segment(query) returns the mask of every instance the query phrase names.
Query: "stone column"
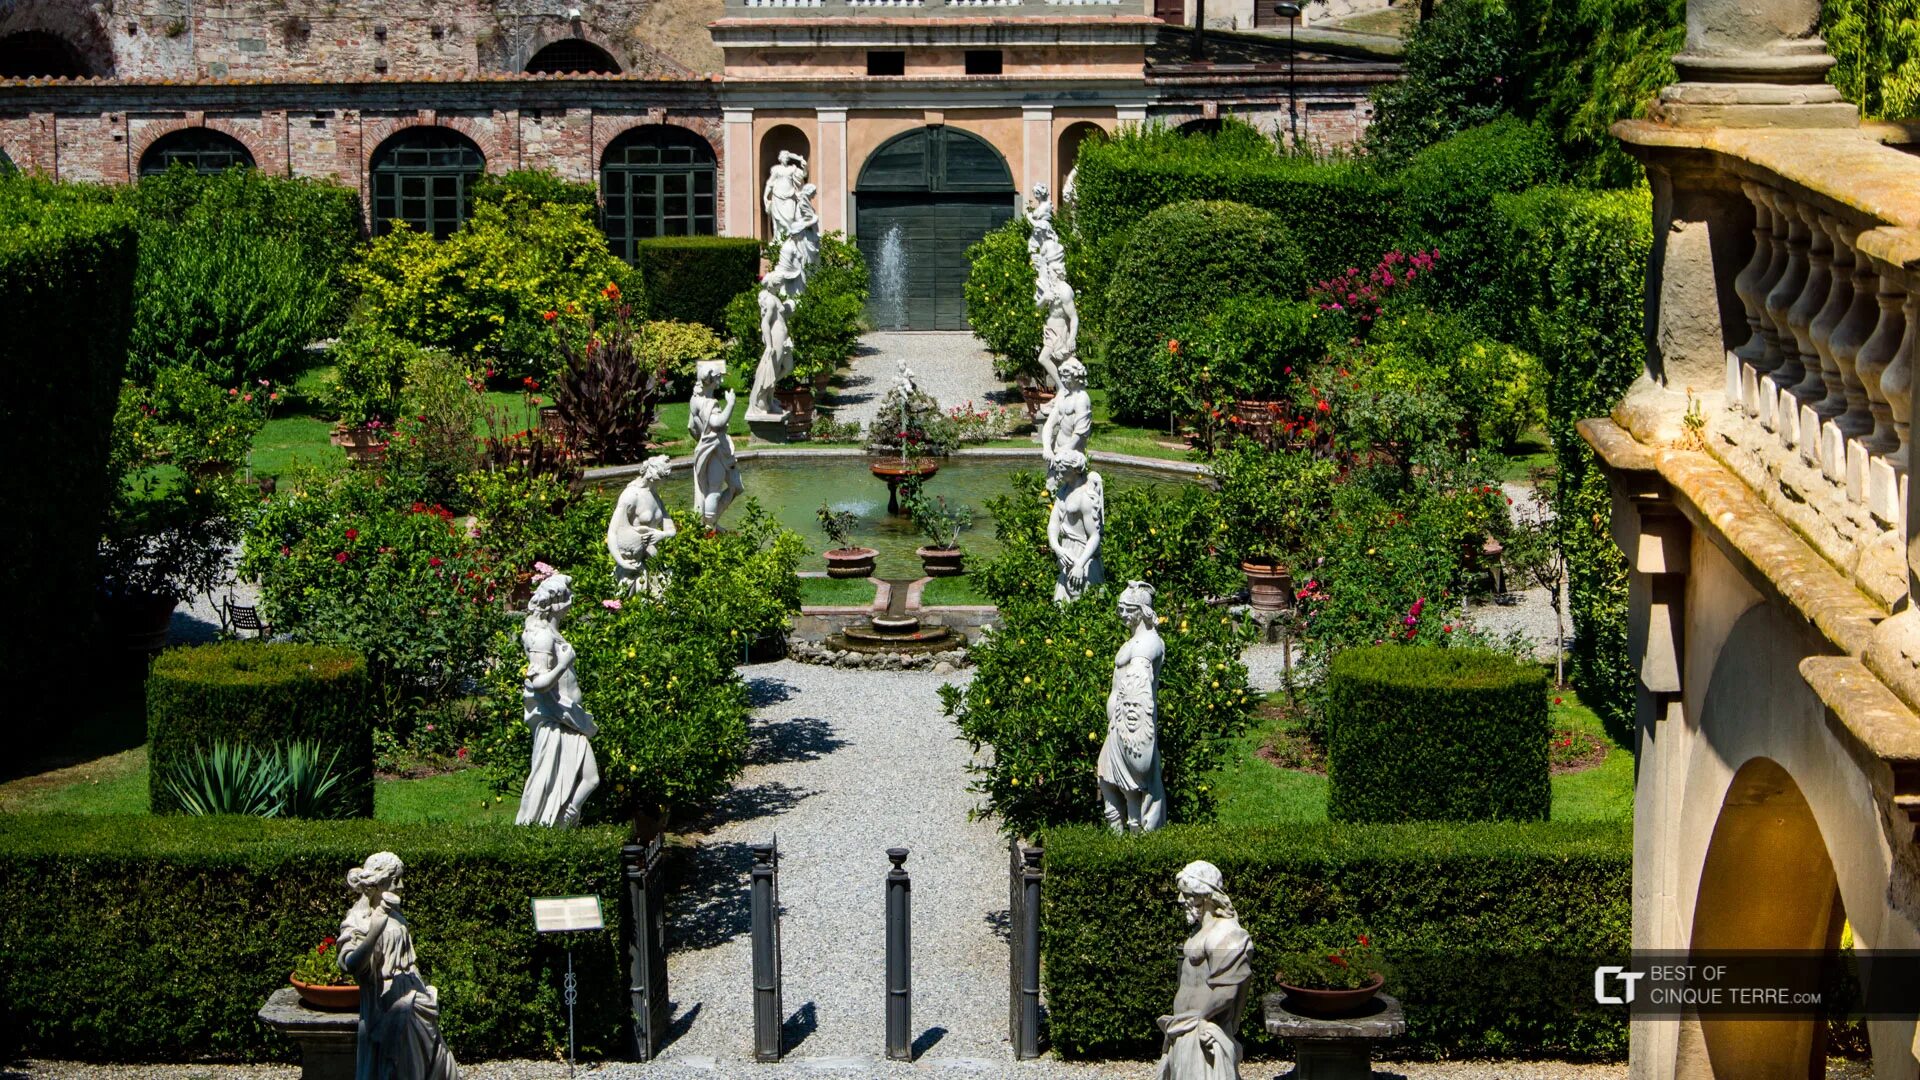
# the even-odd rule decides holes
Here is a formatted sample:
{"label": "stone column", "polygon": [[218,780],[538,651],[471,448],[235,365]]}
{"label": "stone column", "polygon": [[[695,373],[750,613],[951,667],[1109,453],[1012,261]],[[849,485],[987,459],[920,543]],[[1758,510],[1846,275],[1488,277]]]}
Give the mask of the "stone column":
{"label": "stone column", "polygon": [[724,236],[751,237],[756,235],[754,209],[758,203],[755,180],[753,122],[753,113],[751,108],[724,108],[722,112],[725,201]]}
{"label": "stone column", "polygon": [[[1054,146],[1052,129],[1053,111],[1052,106],[1025,106],[1022,111],[1023,123],[1023,155],[1021,193],[1023,200],[1029,195],[1036,184],[1046,183],[1050,189],[1054,187]],[[1057,192],[1052,195],[1057,200]]]}
{"label": "stone column", "polygon": [[1694,127],[1849,127],[1859,122],[1856,108],[1842,100],[1837,89],[1825,81],[1833,62],[1818,31],[1820,0],[1687,0],[1687,45],[1673,58],[1679,81],[1661,91],[1660,117],[1670,123]]}
{"label": "stone column", "polygon": [[850,224],[853,182],[849,173],[847,111],[845,107],[823,108],[816,109],[817,145],[811,166],[814,182],[818,188],[816,203],[823,232],[846,231]]}

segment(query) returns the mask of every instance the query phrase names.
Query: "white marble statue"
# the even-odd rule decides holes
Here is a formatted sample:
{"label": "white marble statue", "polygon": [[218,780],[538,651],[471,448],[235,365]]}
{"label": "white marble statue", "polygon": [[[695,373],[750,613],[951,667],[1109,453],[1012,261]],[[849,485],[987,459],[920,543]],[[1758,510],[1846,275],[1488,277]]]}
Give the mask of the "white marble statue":
{"label": "white marble statue", "polygon": [[1036,304],[1040,303],[1049,278],[1065,283],[1067,278],[1066,265],[1066,255],[1063,244],[1050,230],[1047,235],[1036,244],[1031,241],[1031,258],[1036,274]]}
{"label": "white marble statue", "polygon": [[1089,471],[1086,457],[1078,451],[1066,451],[1055,456],[1049,463],[1049,477],[1053,493],[1053,502],[1048,524],[1048,543],[1059,564],[1054,600],[1060,602],[1078,598],[1088,587],[1104,582],[1104,570],[1100,557],[1105,509],[1102,477],[1098,473]]}
{"label": "white marble statue", "polygon": [[1069,363],[1076,362],[1078,322],[1075,292],[1065,278],[1049,271],[1041,274],[1037,280],[1036,301],[1044,312],[1043,341],[1038,360],[1046,375],[1047,384],[1060,386],[1060,369]]}
{"label": "white marble statue", "polygon": [[1031,230],[1028,242],[1029,255],[1038,268],[1038,253],[1048,238],[1057,241],[1057,234],[1053,221],[1053,206],[1049,198],[1048,184],[1038,183],[1031,189],[1035,200],[1027,206],[1027,215]]}
{"label": "white marble statue", "polygon": [[1065,452],[1072,451],[1085,455],[1090,435],[1092,410],[1091,399],[1086,387],[1088,375],[1084,364],[1076,358],[1070,358],[1058,369],[1059,392],[1049,405],[1041,433],[1041,452],[1044,460],[1049,461]]}
{"label": "white marble statue", "polygon": [[798,245],[801,254],[803,270],[802,287],[805,283],[805,277],[818,262],[821,247],[819,214],[814,202],[817,191],[816,185],[809,183],[803,185],[800,190],[791,235]]}
{"label": "white marble statue", "polygon": [[695,384],[689,404],[688,434],[696,441],[692,467],[695,507],[705,527],[716,529],[720,518],[734,499],[743,491],[735,450],[728,430],[735,404],[735,395],[731,389],[724,389],[724,398],[720,398],[725,375],[724,361],[702,361],[697,365]]}
{"label": "white marble statue", "polygon": [[792,231],[798,218],[802,187],[806,184],[807,168],[805,157],[783,149],[778,155],[777,161],[770,169],[763,193],[763,206],[772,230],[773,243],[781,244]]}
{"label": "white marble statue", "polygon": [[790,319],[805,283],[807,270],[804,242],[790,235],[781,245],[777,262],[761,279],[758,296],[763,348],[749,397],[748,418],[756,420],[780,420],[785,414],[776,394],[778,382],[792,373],[794,360],[790,328]]}
{"label": "white marble statue", "polygon": [[1244,1053],[1237,1034],[1249,989],[1253,943],[1239,923],[1219,870],[1210,862],[1196,861],[1187,865],[1175,879],[1194,931],[1183,945],[1178,984],[1170,1015],[1162,1015],[1157,1022],[1165,1038],[1155,1080],[1239,1080],[1238,1066]]}
{"label": "white marble statue", "polygon": [[1165,651],[1152,605],[1154,590],[1145,582],[1134,581],[1122,592],[1118,604],[1119,614],[1131,633],[1115,656],[1112,683],[1107,705],[1109,728],[1096,770],[1104,807],[1105,819],[1114,832],[1152,832],[1166,824],[1166,806],[1157,733],[1157,688]]}
{"label": "white marble statue", "polygon": [[439,1006],[437,989],[426,984],[419,973],[410,928],[401,912],[404,865],[394,853],[380,851],[347,873],[348,886],[358,897],[340,924],[337,955],[343,969],[355,977],[361,989],[355,1080],[458,1080],[458,1068],[438,1030]]}
{"label": "white marble statue", "polygon": [[671,459],[662,455],[649,458],[621,493],[608,526],[606,544],[613,561],[616,592],[623,597],[642,592],[656,596],[662,583],[649,569],[648,563],[658,552],[660,543],[677,533],[677,528],[658,493],[658,484],[669,475]]}
{"label": "white marble statue", "polygon": [[515,819],[517,824],[569,828],[579,825],[585,803],[601,780],[590,741],[598,728],[582,704],[574,650],[560,633],[560,625],[572,603],[571,581],[566,574],[553,574],[538,584],[530,601],[521,637],[527,660],[523,691],[524,720],[532,730],[531,766]]}

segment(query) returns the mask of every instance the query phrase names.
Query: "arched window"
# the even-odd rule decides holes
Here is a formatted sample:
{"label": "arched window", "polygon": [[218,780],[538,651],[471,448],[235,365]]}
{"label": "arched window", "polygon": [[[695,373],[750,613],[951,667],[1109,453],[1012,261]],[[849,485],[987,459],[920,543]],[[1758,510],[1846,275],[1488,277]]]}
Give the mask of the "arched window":
{"label": "arched window", "polygon": [[602,160],[602,192],[605,206],[604,227],[613,250],[631,262],[636,241],[656,236],[709,235],[716,233],[716,159],[709,142],[694,132],[670,125],[647,125],[624,132],[609,145]]}
{"label": "arched window", "polygon": [[0,37],[0,77],[10,79],[44,77],[80,78],[89,75],[90,71],[77,48],[67,40],[55,34],[43,31],[21,31]]}
{"label": "arched window", "polygon": [[1201,118],[1185,122],[1178,126],[1177,131],[1182,134],[1193,135],[1212,135],[1217,134],[1223,129],[1224,121],[1218,118],[1210,119]]}
{"label": "arched window", "polygon": [[383,142],[376,150],[370,164],[376,233],[389,232],[395,219],[438,238],[446,238],[466,220],[470,207],[470,189],[484,169],[484,158],[477,146],[458,132],[442,127],[417,127],[405,129]]}
{"label": "arched window", "polygon": [[139,171],[142,176],[163,173],[176,164],[184,165],[201,174],[219,173],[234,167],[251,167],[255,165],[252,155],[240,141],[227,134],[212,129],[196,127],[168,133],[155,140],[144,153],[139,164]]}
{"label": "arched window", "polygon": [[554,42],[542,48],[528,61],[525,71],[532,74],[619,74],[621,69],[612,56],[603,49],[585,40],[570,38]]}

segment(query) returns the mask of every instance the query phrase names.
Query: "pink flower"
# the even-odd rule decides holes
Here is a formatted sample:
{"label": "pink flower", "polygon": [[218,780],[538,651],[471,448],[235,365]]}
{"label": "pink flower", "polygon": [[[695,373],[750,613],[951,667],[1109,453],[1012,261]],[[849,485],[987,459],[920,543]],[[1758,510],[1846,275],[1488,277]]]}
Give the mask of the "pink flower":
{"label": "pink flower", "polygon": [[622,609],[622,602],[617,599],[605,599],[600,602],[604,608],[617,611]]}
{"label": "pink flower", "polygon": [[238,391],[237,388],[230,388],[228,392],[229,396],[233,397],[238,395]]}
{"label": "pink flower", "polygon": [[551,577],[557,572],[555,568],[541,561],[535,561],[532,581],[537,583]]}

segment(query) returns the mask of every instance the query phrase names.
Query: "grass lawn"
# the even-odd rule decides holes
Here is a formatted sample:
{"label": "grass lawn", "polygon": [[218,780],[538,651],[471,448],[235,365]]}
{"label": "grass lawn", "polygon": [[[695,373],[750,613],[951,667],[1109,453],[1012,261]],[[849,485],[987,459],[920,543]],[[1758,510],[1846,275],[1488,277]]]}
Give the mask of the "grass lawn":
{"label": "grass lawn", "polygon": [[971,575],[932,578],[922,592],[921,601],[922,607],[951,606],[974,606],[991,605],[992,601],[974,585]]}
{"label": "grass lawn", "polygon": [[[1218,824],[1229,826],[1262,826],[1285,822],[1325,821],[1329,781],[1324,775],[1280,768],[1256,753],[1274,732],[1291,726],[1291,719],[1260,717],[1250,729],[1234,741],[1225,764],[1208,779],[1218,804]],[[1555,730],[1578,730],[1593,736],[1606,746],[1606,756],[1599,767],[1552,776],[1552,819],[1556,821],[1631,821],[1633,800],[1634,766],[1633,753],[1609,740],[1598,717],[1569,689],[1555,692],[1562,704],[1550,706],[1550,719]]]}
{"label": "grass lawn", "polygon": [[[1189,452],[1177,437],[1169,435],[1164,428],[1142,428],[1119,423],[1112,418],[1108,405],[1108,395],[1105,389],[1091,389],[1090,394],[1093,401],[1093,422],[1089,442],[1089,449],[1162,459],[1184,461],[1191,460]],[[1168,446],[1161,443],[1173,443],[1178,445]]]}
{"label": "grass lawn", "polygon": [[1390,7],[1317,24],[1320,28],[1345,30],[1357,33],[1369,33],[1404,38],[1418,22],[1419,9],[1417,4],[1398,4]]}
{"label": "grass lawn", "polygon": [[[267,421],[253,442],[252,468],[257,474],[284,475],[298,464],[336,464],[345,460],[343,451],[328,440],[335,420],[316,406],[296,404],[294,408]],[[490,392],[483,395],[483,409],[486,414],[500,414],[516,430],[532,422],[520,393]],[[296,384],[299,403],[311,402],[319,376],[328,369],[320,368],[304,372]],[[487,423],[484,417],[476,426],[476,435],[487,434]],[[685,408],[682,404],[680,431],[684,432]]]}
{"label": "grass lawn", "polygon": [[1527,482],[1535,469],[1551,469],[1556,464],[1550,440],[1544,432],[1535,431],[1521,437],[1514,446],[1506,448],[1506,458],[1500,469],[1501,482]]}
{"label": "grass lawn", "polygon": [[874,602],[876,594],[876,583],[870,578],[839,579],[820,577],[803,577],[799,579],[802,605],[810,607],[831,606],[853,606],[868,607]]}

